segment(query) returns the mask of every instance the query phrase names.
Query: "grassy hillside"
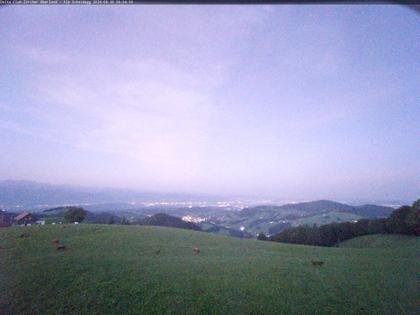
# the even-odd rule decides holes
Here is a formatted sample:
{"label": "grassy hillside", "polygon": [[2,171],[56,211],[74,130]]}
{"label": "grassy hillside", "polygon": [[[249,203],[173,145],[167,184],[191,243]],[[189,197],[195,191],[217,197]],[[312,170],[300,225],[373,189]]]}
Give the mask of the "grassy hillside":
{"label": "grassy hillside", "polygon": [[[46,314],[50,313],[101,314],[305,314],[416,314],[417,288],[416,276],[420,271],[419,262],[420,243],[417,238],[411,247],[357,249],[351,248],[322,248],[233,238],[201,232],[159,227],[136,226],[82,225],[48,226],[0,229],[0,314]],[[67,250],[60,253],[50,241],[57,238],[67,246]],[[315,267],[310,263],[312,259],[325,261],[323,267]],[[192,247],[200,247],[201,253],[196,255],[192,251]]]}
{"label": "grassy hillside", "polygon": [[[234,212],[222,219],[213,218],[215,222],[222,226],[237,230],[239,231],[241,227],[244,227],[246,231],[255,236],[259,233],[272,234],[271,229],[277,225],[287,223],[291,226],[298,226],[306,224],[311,225],[322,225],[334,222],[343,222],[361,219],[361,216],[350,213],[330,210],[318,213],[308,213],[298,210],[284,208],[277,206],[261,206],[253,208],[248,208],[239,212]],[[281,232],[279,230],[274,233]]]}
{"label": "grassy hillside", "polygon": [[346,222],[350,222],[355,220],[359,220],[361,217],[352,213],[340,212],[332,211],[330,212],[316,215],[297,219],[293,222],[294,226],[307,225],[317,225],[319,226],[335,222],[337,223]]}
{"label": "grassy hillside", "polygon": [[213,217],[209,219],[222,226],[238,230],[243,229],[253,235],[260,233],[271,234],[276,234],[287,228],[285,224],[290,226],[311,225],[315,225],[319,226],[331,223],[349,222],[365,218],[388,217],[395,209],[389,207],[373,205],[352,206],[345,204],[327,200],[319,200],[315,201],[289,204],[279,206],[275,205],[263,205],[246,208],[238,212],[234,212],[228,213],[221,217]]}
{"label": "grassy hillside", "polygon": [[377,234],[373,235],[368,235],[355,238],[345,241],[339,244],[340,247],[345,248],[389,248],[410,247],[414,250],[419,250],[418,246],[420,241],[420,237],[413,236],[394,234]]}

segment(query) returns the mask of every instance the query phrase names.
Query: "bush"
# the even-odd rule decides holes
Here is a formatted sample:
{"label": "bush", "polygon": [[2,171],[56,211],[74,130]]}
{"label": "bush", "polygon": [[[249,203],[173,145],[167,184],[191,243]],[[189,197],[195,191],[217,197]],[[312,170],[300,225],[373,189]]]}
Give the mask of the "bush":
{"label": "bush", "polygon": [[263,233],[259,233],[257,237],[258,240],[266,241],[268,239],[266,235]]}

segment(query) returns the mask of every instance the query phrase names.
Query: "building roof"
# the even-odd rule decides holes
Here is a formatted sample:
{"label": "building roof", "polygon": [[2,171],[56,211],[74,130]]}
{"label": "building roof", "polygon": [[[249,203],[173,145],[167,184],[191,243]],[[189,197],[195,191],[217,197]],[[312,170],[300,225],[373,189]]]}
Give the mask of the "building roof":
{"label": "building roof", "polygon": [[16,216],[14,220],[15,220],[17,221],[22,219],[31,214],[28,212],[24,212],[22,213],[17,216]]}

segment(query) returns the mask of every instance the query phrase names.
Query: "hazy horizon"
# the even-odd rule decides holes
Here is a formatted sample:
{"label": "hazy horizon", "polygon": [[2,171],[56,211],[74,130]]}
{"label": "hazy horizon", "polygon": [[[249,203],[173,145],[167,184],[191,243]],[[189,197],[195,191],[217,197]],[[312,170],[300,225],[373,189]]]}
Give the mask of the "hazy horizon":
{"label": "hazy horizon", "polygon": [[419,52],[418,14],[402,6],[377,5],[321,6],[148,6],[13,6],[0,8],[0,53],[0,179],[27,180],[53,184],[122,188],[149,191],[265,196],[275,196],[286,199],[317,199],[416,200],[420,189],[420,115],[418,86]]}

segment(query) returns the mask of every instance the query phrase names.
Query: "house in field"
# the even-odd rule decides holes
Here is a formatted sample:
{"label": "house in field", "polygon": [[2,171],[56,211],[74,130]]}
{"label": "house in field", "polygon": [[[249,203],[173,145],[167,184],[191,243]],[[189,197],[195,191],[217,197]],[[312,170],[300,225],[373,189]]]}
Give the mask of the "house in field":
{"label": "house in field", "polygon": [[27,212],[23,212],[14,218],[14,223],[17,225],[30,225],[35,222],[35,218],[34,217],[31,213]]}

